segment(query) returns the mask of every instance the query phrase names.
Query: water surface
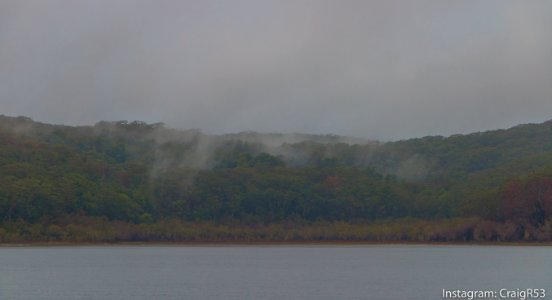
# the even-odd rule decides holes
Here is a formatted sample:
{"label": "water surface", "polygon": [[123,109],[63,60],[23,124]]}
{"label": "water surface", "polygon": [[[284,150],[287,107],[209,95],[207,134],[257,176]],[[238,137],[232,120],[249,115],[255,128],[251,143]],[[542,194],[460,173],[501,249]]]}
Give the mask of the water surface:
{"label": "water surface", "polygon": [[172,299],[279,299],[319,299],[442,299],[442,289],[485,290],[542,288],[552,295],[552,249],[547,247],[450,246],[315,246],[109,246],[87,247],[0,247],[0,299]]}

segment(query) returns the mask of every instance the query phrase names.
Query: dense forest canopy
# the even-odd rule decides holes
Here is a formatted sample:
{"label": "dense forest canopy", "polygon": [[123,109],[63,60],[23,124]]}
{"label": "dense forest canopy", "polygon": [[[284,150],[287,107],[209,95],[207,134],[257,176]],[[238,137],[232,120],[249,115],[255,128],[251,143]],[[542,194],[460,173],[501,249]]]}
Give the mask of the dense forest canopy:
{"label": "dense forest canopy", "polygon": [[[522,125],[507,129],[446,137],[434,136],[384,143],[335,135],[273,134],[245,133],[221,135],[208,135],[196,130],[174,130],[161,123],[149,124],[137,121],[100,122],[92,126],[66,126],[38,123],[28,118],[0,116],[0,241],[37,240],[103,240],[89,233],[101,224],[135,233],[118,238],[112,235],[105,240],[189,239],[214,231],[219,233],[202,237],[212,239],[221,236],[240,240],[239,234],[260,239],[289,239],[288,233],[299,228],[307,228],[295,236],[310,239],[346,239],[465,240],[552,240],[552,122]],[[197,230],[171,239],[166,233],[176,227]]]}

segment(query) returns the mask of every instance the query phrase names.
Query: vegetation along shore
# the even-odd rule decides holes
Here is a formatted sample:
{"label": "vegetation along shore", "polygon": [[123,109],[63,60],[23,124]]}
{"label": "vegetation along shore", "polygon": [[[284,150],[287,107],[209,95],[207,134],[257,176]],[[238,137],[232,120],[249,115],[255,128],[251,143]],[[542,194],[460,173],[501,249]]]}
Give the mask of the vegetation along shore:
{"label": "vegetation along shore", "polygon": [[251,132],[223,135],[207,135],[195,130],[174,130],[160,124],[148,124],[141,122],[100,122],[93,126],[64,126],[39,123],[28,118],[0,116],[0,243],[99,243],[134,242],[180,243],[193,242],[307,242],[330,241],[369,242],[546,242],[552,240],[552,122],[521,125],[508,129],[445,137],[433,136],[386,143],[331,135],[306,135],[262,134]]}

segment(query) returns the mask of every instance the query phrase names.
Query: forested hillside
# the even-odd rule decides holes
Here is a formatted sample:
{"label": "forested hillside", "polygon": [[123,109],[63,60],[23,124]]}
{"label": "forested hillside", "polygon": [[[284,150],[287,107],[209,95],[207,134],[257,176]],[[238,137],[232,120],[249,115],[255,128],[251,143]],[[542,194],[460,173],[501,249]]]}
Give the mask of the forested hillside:
{"label": "forested hillside", "polygon": [[247,133],[224,135],[207,135],[195,130],[182,131],[168,128],[164,125],[139,122],[100,122],[93,126],[72,127],[39,123],[28,118],[0,116],[0,242],[49,241],[92,242],[137,241],[265,241],[332,240],[487,241],[552,240],[552,122],[517,126],[510,129],[444,137],[427,137],[387,143],[330,135],[296,135]]}

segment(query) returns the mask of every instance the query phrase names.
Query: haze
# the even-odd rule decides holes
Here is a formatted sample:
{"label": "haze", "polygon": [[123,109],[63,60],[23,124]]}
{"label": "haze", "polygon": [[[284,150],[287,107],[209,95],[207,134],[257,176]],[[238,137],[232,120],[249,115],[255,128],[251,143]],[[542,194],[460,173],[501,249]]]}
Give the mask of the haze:
{"label": "haze", "polygon": [[214,134],[241,131],[327,133],[386,140],[441,134],[445,135],[508,127],[518,124],[552,119],[552,2],[542,1],[320,1],[128,1],[98,0],[82,1],[0,0],[0,114],[28,116],[39,121],[72,125],[93,124],[100,120],[140,120],[148,122],[164,122],[175,128],[197,128]]}

